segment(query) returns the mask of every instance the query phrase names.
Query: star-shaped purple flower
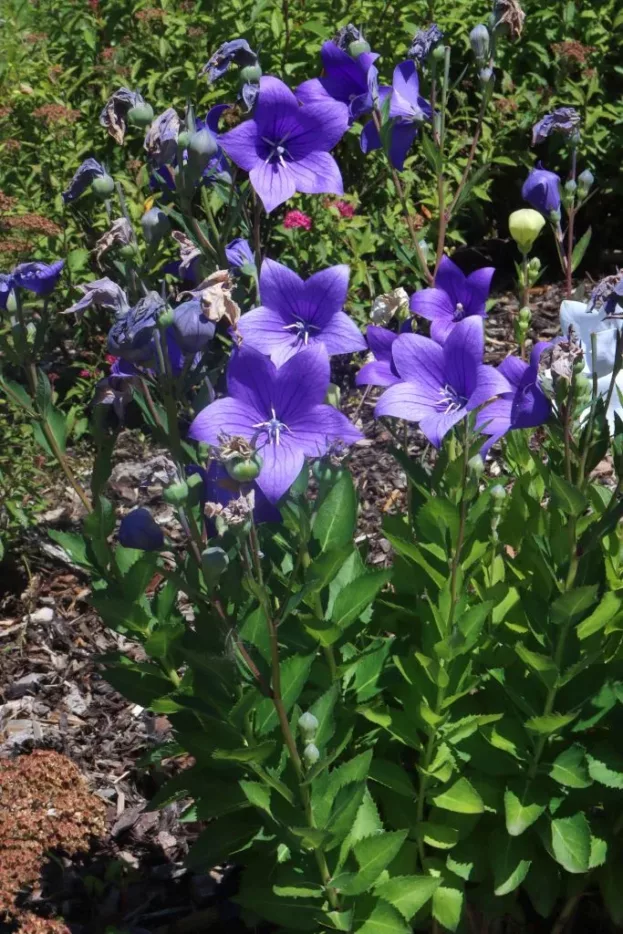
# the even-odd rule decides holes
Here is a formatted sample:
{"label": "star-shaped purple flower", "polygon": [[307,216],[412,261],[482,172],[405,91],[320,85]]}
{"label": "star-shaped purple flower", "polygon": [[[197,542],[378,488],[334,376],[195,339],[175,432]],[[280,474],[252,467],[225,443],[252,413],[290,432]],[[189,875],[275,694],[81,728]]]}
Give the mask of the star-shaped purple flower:
{"label": "star-shaped purple flower", "polygon": [[532,147],[542,142],[554,132],[558,132],[568,138],[575,136],[579,136],[579,126],[581,122],[580,114],[572,107],[560,107],[545,116],[533,126],[532,133]]}
{"label": "star-shaped purple flower", "polygon": [[431,321],[431,336],[436,342],[443,343],[458,322],[470,316],[486,317],[486,303],[495,269],[491,267],[483,267],[466,277],[456,264],[444,256],[435,277],[435,287],[421,290],[413,294],[410,301],[410,308],[412,312]]}
{"label": "star-shaped purple flower", "polygon": [[372,52],[365,52],[354,58],[333,41],[326,41],[321,48],[321,56],[323,68],[323,76],[305,81],[296,89],[296,97],[305,105],[323,103],[331,100],[343,103],[347,108],[351,121],[371,110],[374,105],[374,92],[378,75],[374,63],[379,56]]}
{"label": "star-shaped purple flower", "polygon": [[50,294],[58,283],[64,264],[64,260],[58,260],[51,264],[47,264],[35,261],[23,263],[15,267],[12,273],[13,284],[17,286],[31,291],[40,296],[46,296]]}
{"label": "star-shaped purple flower", "polygon": [[305,348],[278,369],[269,359],[253,349],[243,347],[232,356],[227,373],[229,397],[215,401],[200,412],[190,426],[189,437],[217,447],[226,437],[241,437],[253,442],[263,461],[257,483],[270,502],[275,503],[285,494],[301,472],[306,457],[322,457],[334,442],[353,443],[361,439],[361,433],[336,409],[323,403],[330,380],[329,360],[323,346],[311,346]]}
{"label": "star-shaped purple flower", "polygon": [[503,393],[512,391],[508,381],[497,369],[482,363],[484,348],[484,331],[482,319],[473,315],[456,325],[443,346],[428,338],[415,334],[402,334],[394,341],[392,352],[394,365],[402,381],[389,387],[378,401],[374,412],[377,417],[385,415],[419,423],[420,429],[435,447],[440,447],[445,434],[471,411]]}
{"label": "star-shaped purple flower", "polygon": [[366,349],[366,343],[358,327],[342,309],[347,297],[349,273],[348,265],[340,265],[323,270],[304,280],[286,266],[266,258],[262,263],[259,282],[262,305],[243,315],[238,324],[238,330],[246,344],[269,355],[276,366],[280,366],[293,355],[306,346],[321,343],[329,355],[349,353]]}
{"label": "star-shaped purple flower", "polygon": [[[392,164],[398,171],[402,171],[405,159],[417,134],[419,125],[425,121],[432,119],[432,107],[419,93],[419,79],[415,63],[409,60],[399,64],[394,71],[392,89],[379,88],[379,100],[382,105],[388,94],[391,94],[389,116],[391,121],[389,149],[389,156]],[[360,140],[361,149],[364,153],[381,147],[381,140],[379,132],[374,121],[369,121],[363,129]]]}
{"label": "star-shaped purple flower", "polygon": [[267,76],[260,79],[260,90],[253,116],[222,136],[220,141],[223,149],[236,165],[249,172],[251,183],[268,213],[298,192],[343,194],[343,185],[339,168],[329,152],[342,137],[348,126],[347,114],[341,105],[328,101],[321,104],[300,105],[291,90],[277,78]]}
{"label": "star-shaped purple flower", "polygon": [[551,403],[540,387],[538,381],[539,364],[542,353],[553,346],[551,342],[539,342],[533,347],[529,364],[514,356],[509,356],[499,365],[498,370],[509,382],[511,389],[482,409],[477,416],[476,427],[489,437],[481,449],[482,457],[486,456],[491,446],[510,430],[537,427],[549,419],[551,412]]}
{"label": "star-shaped purple flower", "polygon": [[366,330],[366,339],[369,347],[373,354],[375,359],[362,367],[356,375],[356,385],[371,385],[385,387],[401,382],[401,378],[393,363],[392,354],[392,348],[399,335],[387,328],[371,325]]}

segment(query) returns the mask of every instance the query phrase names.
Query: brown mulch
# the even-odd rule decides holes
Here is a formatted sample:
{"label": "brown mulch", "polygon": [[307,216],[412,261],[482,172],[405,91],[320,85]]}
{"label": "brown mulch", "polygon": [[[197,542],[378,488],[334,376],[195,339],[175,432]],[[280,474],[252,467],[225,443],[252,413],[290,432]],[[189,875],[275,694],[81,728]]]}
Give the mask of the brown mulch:
{"label": "brown mulch", "polygon": [[[134,651],[133,644],[105,628],[89,605],[89,581],[77,568],[68,565],[63,552],[47,538],[47,528],[76,528],[82,509],[71,492],[60,487],[57,500],[23,541],[23,558],[14,553],[0,567],[5,592],[0,594],[0,756],[10,756],[37,748],[54,749],[67,755],[82,770],[92,790],[105,802],[109,836],[95,845],[88,856],[58,857],[48,863],[40,883],[24,899],[25,906],[43,917],[63,916],[73,934],[101,934],[115,924],[130,934],[162,934],[227,926],[228,931],[240,924],[227,897],[232,883],[228,874],[216,871],[199,874],[185,869],[184,858],[198,828],[181,821],[179,803],[153,813],[145,810],[146,802],[177,767],[174,759],[148,762],[149,756],[169,738],[169,723],[126,701],[102,679],[96,657],[112,650]],[[338,374],[347,413],[359,419],[369,444],[356,448],[351,461],[361,503],[358,540],[368,550],[368,561],[375,565],[390,563],[390,547],[381,530],[382,515],[404,508],[405,476],[389,451],[395,442],[385,426],[372,418],[377,389],[365,395],[353,387],[354,368],[346,365]],[[162,502],[161,491],[168,478],[169,461],[166,455],[127,430],[120,436],[109,490],[121,515],[138,504],[149,505],[174,542],[182,540],[170,507]],[[502,296],[490,315],[487,330],[487,362],[497,362],[513,349],[512,318],[518,307],[514,297]],[[543,291],[534,314],[533,331],[541,339],[557,333],[560,290],[551,286]],[[409,435],[411,455],[420,457],[426,452],[423,437],[413,429]],[[10,931],[0,923],[0,934]]]}

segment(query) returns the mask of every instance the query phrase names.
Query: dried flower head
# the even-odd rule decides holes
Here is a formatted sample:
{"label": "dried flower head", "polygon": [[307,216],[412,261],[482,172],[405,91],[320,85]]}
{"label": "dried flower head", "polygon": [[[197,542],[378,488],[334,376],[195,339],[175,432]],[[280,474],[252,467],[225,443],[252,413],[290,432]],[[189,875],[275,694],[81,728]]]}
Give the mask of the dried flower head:
{"label": "dried flower head", "polygon": [[134,233],[131,225],[125,217],[115,219],[110,229],[97,241],[94,249],[93,254],[97,264],[101,267],[101,261],[103,254],[116,245],[122,246],[130,244],[134,241]]}
{"label": "dried flower head", "polygon": [[237,303],[232,299],[231,294],[234,282],[228,270],[217,270],[190,292],[181,293],[180,297],[189,295],[200,298],[203,313],[209,321],[217,323],[224,319],[235,329],[240,318],[241,312]]}
{"label": "dried flower head", "polygon": [[591,53],[596,51],[596,47],[584,45],[580,42],[575,40],[567,40],[562,42],[552,44],[551,49],[557,57],[580,64],[584,64]]}
{"label": "dried flower head", "polygon": [[40,215],[34,214],[24,214],[0,218],[0,229],[5,230],[14,230],[27,231],[48,236],[60,236],[62,233],[62,228],[51,220]]}
{"label": "dried flower head", "polygon": [[0,192],[0,213],[12,210],[17,206],[18,202],[18,198],[8,195],[1,191]]}
{"label": "dried flower head", "polygon": [[0,120],[6,119],[12,114],[13,108],[9,106],[0,107]]}
{"label": "dried flower head", "polygon": [[561,380],[570,383],[573,375],[574,365],[578,359],[582,358],[583,354],[582,346],[576,339],[573,332],[554,345],[551,357],[551,370],[554,381]]}
{"label": "dried flower head", "polygon": [[240,458],[247,459],[251,458],[255,452],[255,448],[249,441],[242,437],[222,435],[220,439],[220,445],[218,453],[219,459],[224,462]]}
{"label": "dried flower head", "polygon": [[138,11],[135,13],[135,17],[139,22],[144,24],[164,19],[166,12],[165,10],[157,8],[147,8]]}
{"label": "dried flower head", "polygon": [[10,154],[18,152],[21,148],[21,143],[18,139],[10,138],[3,141],[2,145],[7,153]]}
{"label": "dried flower head", "polygon": [[46,104],[34,110],[32,116],[36,119],[44,120],[50,126],[56,123],[63,123],[72,124],[81,118],[81,111],[58,104]]}
{"label": "dried flower head", "polygon": [[502,27],[506,28],[511,39],[518,39],[521,35],[525,18],[525,14],[517,0],[495,0],[493,13],[496,28]]}

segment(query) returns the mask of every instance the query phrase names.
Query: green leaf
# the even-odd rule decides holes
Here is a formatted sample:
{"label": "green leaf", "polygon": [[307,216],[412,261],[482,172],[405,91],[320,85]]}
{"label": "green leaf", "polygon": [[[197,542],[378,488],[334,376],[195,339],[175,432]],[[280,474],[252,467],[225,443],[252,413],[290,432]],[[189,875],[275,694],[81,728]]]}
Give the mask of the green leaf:
{"label": "green leaf", "polygon": [[332,737],[334,732],[334,710],[339,694],[339,689],[336,682],[311,706],[310,711],[318,720],[318,726],[315,739],[314,741],[318,748],[322,749]]}
{"label": "green leaf", "polygon": [[396,856],[401,848],[407,836],[408,830],[376,834],[355,844],[353,851],[359,865],[359,871],[355,873],[344,873],[335,878],[332,882],[332,886],[347,895],[354,895],[366,893],[382,872]]}
{"label": "green leaf", "polygon": [[54,530],[49,530],[48,535],[52,539],[66,552],[72,561],[79,565],[89,568],[92,566],[87,554],[87,544],[83,536],[76,533],[66,532]]}
{"label": "green leaf", "polygon": [[333,609],[332,620],[342,631],[356,621],[361,614],[369,605],[391,577],[391,572],[387,570],[380,570],[371,572],[359,577],[354,581],[344,587],[337,597]]}
{"label": "green leaf", "polygon": [[408,921],[427,903],[441,883],[441,879],[423,875],[413,875],[409,876],[397,876],[379,884],[375,888],[375,893],[396,908],[404,918]]}
{"label": "green leaf", "polygon": [[577,517],[581,515],[587,507],[588,502],[585,496],[574,486],[565,479],[552,472],[549,476],[549,480],[551,487],[552,496],[556,504],[565,514]]}
{"label": "green leaf", "polygon": [[391,761],[379,758],[374,758],[370,770],[369,775],[370,779],[390,788],[399,794],[413,800],[415,796],[415,789],[411,780],[405,770],[397,764]]}
{"label": "green leaf", "polygon": [[608,861],[599,874],[599,881],[601,893],[608,913],[615,925],[619,926],[623,926],[623,887],[620,882],[623,877],[623,862],[610,860]]}
{"label": "green leaf", "polygon": [[582,261],[591,239],[592,229],[590,226],[575,245],[572,252],[571,263],[572,272],[575,272]]}
{"label": "green leaf", "polygon": [[554,600],[551,606],[551,614],[552,620],[556,623],[566,623],[571,621],[580,616],[594,604],[597,598],[598,585],[588,585],[573,589],[562,594]]}
{"label": "green leaf", "polygon": [[610,748],[604,744],[601,744],[587,754],[588,771],[591,778],[603,785],[610,788],[623,789],[623,757],[614,749]]}
{"label": "green leaf", "polygon": [[354,532],[357,513],[357,498],[351,474],[346,470],[337,481],[323,501],[314,519],[313,528],[313,536],[319,544],[323,552],[340,548],[351,542]]}
{"label": "green leaf", "polygon": [[367,898],[358,901],[355,908],[356,914],[353,930],[357,934],[410,934],[410,929],[398,911],[386,901],[378,899]]}
{"label": "green leaf", "polygon": [[508,837],[504,838],[502,834],[495,834],[491,841],[494,882],[494,892],[497,897],[508,895],[520,886],[525,878],[531,866],[531,859],[526,858],[526,849],[522,842]]}
{"label": "green leaf", "polygon": [[[315,654],[304,656],[295,655],[285,660],[281,666],[281,690],[283,703],[287,713],[292,708],[304,687],[309,675],[311,667],[315,658]],[[269,699],[264,699],[258,704],[256,712],[256,728],[259,736],[277,727],[278,719],[273,702]]]}
{"label": "green leaf", "polygon": [[506,826],[509,836],[519,836],[539,818],[545,809],[547,802],[538,799],[533,783],[527,782],[525,786],[519,790],[509,787],[508,786],[504,794],[504,803]]}
{"label": "green leaf", "polygon": [[208,825],[198,837],[186,858],[186,862],[189,867],[205,871],[207,866],[214,866],[225,862],[229,857],[247,846],[259,829],[258,813],[251,809],[246,810],[219,817]]}
{"label": "green leaf", "polygon": [[467,814],[475,814],[482,813],[485,809],[482,799],[474,787],[465,777],[459,779],[447,789],[441,793],[432,797],[433,803],[440,808],[458,813]]}
{"label": "green leaf", "polygon": [[576,631],[578,639],[582,640],[587,638],[604,628],[610,622],[619,614],[623,605],[623,598],[616,592],[609,591],[604,596],[596,609],[588,617],[578,624]]}
{"label": "green leaf", "polygon": [[221,761],[230,761],[244,763],[262,763],[271,756],[276,746],[275,742],[271,741],[266,741],[252,746],[244,746],[239,748],[229,749],[214,749],[212,753],[212,758]]}
{"label": "green leaf", "polygon": [[586,788],[592,784],[588,771],[585,759],[585,751],[582,746],[574,744],[559,754],[552,764],[549,775],[561,785],[573,788]]}
{"label": "green leaf", "polygon": [[345,563],[352,555],[354,547],[351,541],[340,548],[326,552],[320,555],[313,561],[308,570],[305,579],[305,589],[310,593],[315,593],[327,586],[336,576]]}
{"label": "green leaf", "polygon": [[265,785],[259,782],[241,780],[239,784],[242,791],[250,804],[271,815],[271,789]]}
{"label": "green leaf", "polygon": [[573,721],[577,715],[575,714],[564,714],[552,713],[552,714],[533,717],[526,721],[525,725],[528,730],[544,735],[548,735],[556,732]]}
{"label": "green leaf", "polygon": [[591,851],[591,834],[589,824],[583,812],[579,812],[571,817],[556,819],[552,821],[551,832],[551,842],[555,860],[570,873],[583,873],[588,871]]}
{"label": "green leaf", "polygon": [[437,922],[452,932],[456,931],[461,919],[464,899],[464,892],[457,886],[444,885],[439,886],[434,893],[432,899],[432,914]]}

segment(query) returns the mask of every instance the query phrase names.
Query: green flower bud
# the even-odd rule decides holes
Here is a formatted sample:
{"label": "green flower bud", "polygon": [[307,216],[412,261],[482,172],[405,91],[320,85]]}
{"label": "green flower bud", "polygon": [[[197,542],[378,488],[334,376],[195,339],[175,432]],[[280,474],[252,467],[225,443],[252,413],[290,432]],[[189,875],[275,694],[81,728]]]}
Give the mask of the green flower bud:
{"label": "green flower bud", "polygon": [[159,207],[153,207],[144,213],[141,219],[141,224],[146,242],[151,245],[156,245],[170,231],[171,227],[170,222],[166,214]]}
{"label": "green flower bud", "polygon": [[576,357],[573,363],[573,373],[578,377],[584,373],[585,365],[584,358],[583,354]]}
{"label": "green flower bud", "polygon": [[262,75],[262,70],[260,65],[257,62],[256,64],[243,67],[240,72],[240,78],[243,83],[255,83],[259,82]]}
{"label": "green flower bud", "polygon": [[128,111],[127,118],[128,124],[138,127],[145,127],[152,123],[154,115],[153,108],[147,103],[142,103],[133,107]]}
{"label": "green flower bud", "polygon": [[436,46],[432,53],[432,58],[436,61],[443,62],[445,58],[445,46],[441,44],[441,45]]}
{"label": "green flower bud", "polygon": [[324,402],[329,405],[337,409],[340,407],[341,393],[340,387],[333,383],[329,383]]}
{"label": "green flower bud", "polygon": [[113,179],[110,175],[106,174],[98,177],[91,183],[91,189],[96,196],[101,200],[105,200],[114,192],[115,184]]}
{"label": "green flower bud", "polygon": [[210,455],[211,451],[211,446],[204,442],[199,442],[197,446],[197,451],[200,462],[206,461]]}
{"label": "green flower bud", "polygon": [[552,224],[556,225],[560,223],[561,218],[561,214],[560,210],[556,209],[552,209],[549,213],[549,219]]}
{"label": "green flower bud", "polygon": [[184,130],[179,133],[178,138],[178,149],[185,150],[188,146],[190,142],[192,134],[188,130]]}
{"label": "green flower bud", "polygon": [[161,329],[165,329],[169,327],[173,324],[174,318],[174,313],[173,309],[167,307],[158,317],[158,325]]}
{"label": "green flower bud", "polygon": [[194,179],[198,178],[207,167],[210,161],[216,154],[218,150],[218,144],[215,136],[209,129],[205,128],[192,134],[187,147],[188,157],[187,167]]}
{"label": "green flower bud", "polygon": [[210,546],[202,552],[201,557],[202,567],[205,581],[209,587],[213,587],[227,568],[229,563],[229,559],[227,553],[221,548],[217,546]]}
{"label": "green flower bud", "polygon": [[490,489],[490,494],[492,498],[496,501],[501,503],[506,497],[506,492],[503,486],[499,484],[497,484]]}
{"label": "green flower bud", "polygon": [[354,58],[358,58],[362,54],[371,52],[371,48],[369,44],[364,38],[352,41],[348,47],[349,54]]}
{"label": "green flower bud", "polygon": [[6,310],[11,314],[15,314],[17,311],[17,303],[14,290],[11,290],[9,293],[6,304]]}
{"label": "green flower bud", "polygon": [[484,462],[479,453],[469,459],[467,466],[471,476],[477,478],[481,477],[484,472]]}
{"label": "green flower bud", "polygon": [[518,319],[520,323],[524,328],[528,328],[531,322],[532,316],[531,311],[529,307],[525,306],[520,309],[518,315]]}
{"label": "green flower bud", "polygon": [[311,742],[315,737],[319,724],[317,718],[309,712],[306,712],[299,717],[298,725],[305,742]]}
{"label": "green flower bud", "polygon": [[579,193],[582,198],[585,198],[594,182],[594,175],[589,169],[585,169],[578,177],[578,187]]}
{"label": "green flower bud", "polygon": [[529,262],[528,267],[531,272],[536,272],[536,273],[540,272],[542,264],[538,257],[533,257]]}
{"label": "green flower bud", "polygon": [[315,744],[309,743],[305,748],[303,752],[303,760],[308,768],[312,767],[320,758],[320,754],[319,750]]}
{"label": "green flower bud", "polygon": [[189,492],[188,486],[185,481],[179,481],[170,485],[163,490],[163,498],[168,504],[177,506],[183,504],[187,501]]}
{"label": "green flower bud", "polygon": [[123,245],[119,250],[119,254],[122,259],[128,260],[132,260],[138,257],[140,253],[138,246],[135,242]]}
{"label": "green flower bud", "polygon": [[544,226],[545,220],[540,213],[530,208],[520,209],[512,213],[509,218],[509,230],[512,237],[515,241],[523,254],[527,254],[533,245]]}
{"label": "green flower bud", "polygon": [[573,178],[566,181],[564,187],[564,191],[570,195],[574,195],[578,187],[576,182]]}
{"label": "green flower bud", "polygon": [[259,455],[255,454],[250,458],[232,458],[225,461],[225,467],[230,477],[240,483],[253,481],[257,478],[262,468],[263,461]]}

